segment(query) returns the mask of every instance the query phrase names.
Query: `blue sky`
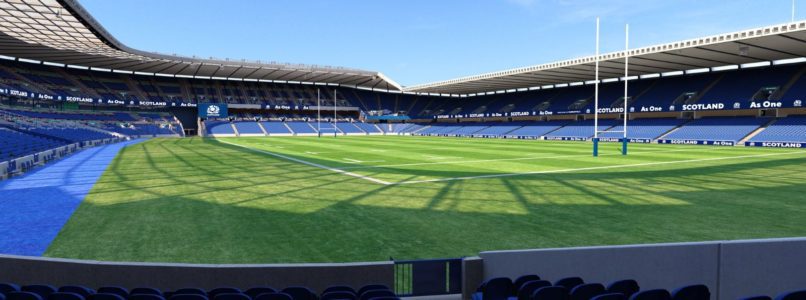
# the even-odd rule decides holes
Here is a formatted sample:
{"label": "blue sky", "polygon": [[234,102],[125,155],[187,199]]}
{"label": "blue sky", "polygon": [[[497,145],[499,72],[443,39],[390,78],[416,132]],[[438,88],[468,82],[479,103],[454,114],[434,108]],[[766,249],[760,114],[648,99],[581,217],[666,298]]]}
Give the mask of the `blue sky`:
{"label": "blue sky", "polygon": [[[601,17],[602,52],[622,50],[624,46],[623,25],[629,22],[631,29],[631,45],[637,47],[787,22],[790,20],[791,0],[742,0],[720,1],[690,0],[376,0],[216,0],[79,0],[114,36],[127,45],[141,50],[209,57],[258,60],[351,67],[382,72],[404,86],[442,80],[594,54],[595,16]],[[796,20],[802,16],[797,9]]]}

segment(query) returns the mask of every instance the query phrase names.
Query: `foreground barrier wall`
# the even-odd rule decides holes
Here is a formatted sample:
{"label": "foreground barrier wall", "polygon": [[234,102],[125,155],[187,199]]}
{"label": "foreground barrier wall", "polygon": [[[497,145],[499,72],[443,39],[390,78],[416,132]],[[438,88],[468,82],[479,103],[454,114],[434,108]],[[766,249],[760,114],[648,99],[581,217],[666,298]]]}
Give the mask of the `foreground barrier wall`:
{"label": "foreground barrier wall", "polygon": [[775,239],[763,240],[731,241],[722,243],[720,259],[720,294],[722,299],[737,299],[742,296],[759,295],[768,295],[773,296],[785,291],[806,289],[806,238],[799,238],[795,239]]}
{"label": "foreground barrier wall", "polygon": [[485,252],[479,254],[484,260],[484,278],[501,277],[515,278],[525,274],[537,274],[553,282],[561,278],[575,276],[581,277],[587,282],[598,282],[606,284],[619,279],[636,279],[640,284],[642,289],[673,288],[694,283],[705,283],[713,292],[717,286],[717,258],[719,254],[719,243],[683,243],[675,244],[575,248]]}
{"label": "foreground barrier wall", "polygon": [[244,288],[268,285],[277,288],[299,285],[311,288],[319,292],[332,285],[343,284],[358,287],[368,284],[380,283],[393,286],[394,262],[321,264],[279,264],[257,265],[213,265],[146,263],[121,263],[0,255],[0,278],[5,282],[14,282],[20,284],[46,283],[56,285],[80,284],[95,288],[103,286],[118,285],[130,288],[144,286],[170,290],[186,287],[197,287],[207,289],[224,286]]}
{"label": "foreground barrier wall", "polygon": [[621,279],[636,279],[643,289],[663,288],[671,290],[685,285],[702,283],[709,287],[714,299],[736,299],[747,296],[760,295],[774,296],[787,291],[806,288],[806,238],[789,238],[785,239],[773,239],[639,245],[526,250],[482,252],[484,278],[503,277],[513,278],[525,274],[536,274],[553,281],[564,277],[579,276],[589,282],[609,283]]}

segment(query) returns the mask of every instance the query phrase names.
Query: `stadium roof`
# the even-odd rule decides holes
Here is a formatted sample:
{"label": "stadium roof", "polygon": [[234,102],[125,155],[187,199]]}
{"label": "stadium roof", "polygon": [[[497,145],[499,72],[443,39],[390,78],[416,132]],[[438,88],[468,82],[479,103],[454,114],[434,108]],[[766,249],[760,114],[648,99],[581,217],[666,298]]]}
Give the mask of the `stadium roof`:
{"label": "stadium roof", "polygon": [[128,47],[116,39],[108,32],[75,0],[3,0],[0,4],[0,54],[23,61],[32,62],[39,61],[51,65],[64,65],[90,68],[102,71],[128,72],[137,74],[240,80],[260,80],[286,82],[313,82],[389,90],[401,90],[399,85],[378,72],[338,67],[289,64],[269,62],[188,57],[147,52]]}
{"label": "stadium roof", "polygon": [[[778,60],[806,57],[806,21],[796,22],[669,43],[623,51],[600,54],[600,80],[611,78],[620,78],[624,76],[624,57],[629,56],[630,76],[664,73]],[[585,57],[520,68],[465,77],[449,80],[406,87],[404,91],[427,93],[470,95],[493,92],[520,90],[552,85],[594,81],[595,55]]]}

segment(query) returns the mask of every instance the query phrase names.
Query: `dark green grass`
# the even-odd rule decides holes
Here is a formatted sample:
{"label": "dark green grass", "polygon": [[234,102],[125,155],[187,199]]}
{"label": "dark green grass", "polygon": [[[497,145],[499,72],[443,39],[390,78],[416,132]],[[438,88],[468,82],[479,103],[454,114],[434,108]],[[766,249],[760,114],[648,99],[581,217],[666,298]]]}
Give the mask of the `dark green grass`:
{"label": "dark green grass", "polygon": [[[806,154],[802,150],[662,145],[632,145],[632,156],[618,156],[616,144],[604,144],[601,158],[590,158],[590,143],[479,139],[400,137],[371,137],[307,138],[157,139],[129,147],[121,152],[50,247],[46,256],[104,260],[215,263],[324,262],[363,261],[468,256],[487,250],[796,236],[806,235]],[[394,183],[439,179],[443,182],[384,185],[267,155],[251,149],[272,152]],[[450,178],[491,175],[504,177],[454,180]],[[509,176],[514,173],[555,171],[556,173]]]}

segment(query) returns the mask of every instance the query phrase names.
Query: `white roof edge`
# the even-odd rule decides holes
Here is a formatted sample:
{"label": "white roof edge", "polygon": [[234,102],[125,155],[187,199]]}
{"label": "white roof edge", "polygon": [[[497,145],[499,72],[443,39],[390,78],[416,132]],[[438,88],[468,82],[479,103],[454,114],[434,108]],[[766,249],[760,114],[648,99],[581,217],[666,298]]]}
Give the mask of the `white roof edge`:
{"label": "white roof edge", "polygon": [[[792,31],[806,30],[806,20],[797,21],[720,34],[713,35],[697,38],[631,49],[629,55],[631,57],[636,55],[657,53],[694,47],[734,41],[765,36],[770,36]],[[441,81],[421,84],[405,87],[403,91],[420,91],[432,88],[480,80],[520,74],[530,72],[557,68],[588,63],[595,61],[596,55],[594,55],[542,64],[497,71],[462,77]],[[620,51],[599,54],[600,60],[618,59],[626,56],[627,49]]]}

